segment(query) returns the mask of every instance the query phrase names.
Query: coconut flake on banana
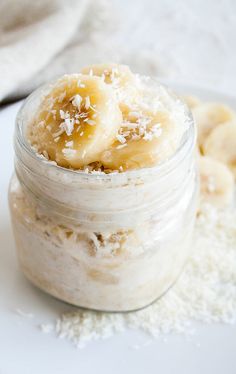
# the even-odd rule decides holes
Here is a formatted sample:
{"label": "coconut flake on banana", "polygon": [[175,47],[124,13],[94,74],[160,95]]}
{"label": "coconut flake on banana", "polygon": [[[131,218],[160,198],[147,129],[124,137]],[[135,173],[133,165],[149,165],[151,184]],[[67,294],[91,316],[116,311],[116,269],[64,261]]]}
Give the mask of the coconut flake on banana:
{"label": "coconut flake on banana", "polygon": [[103,80],[97,77],[81,74],[65,75],[53,85],[51,90],[42,102],[34,122],[30,127],[29,136],[32,145],[36,148],[39,153],[47,156],[50,160],[54,160],[58,165],[66,167],[79,168],[90,163],[98,161],[101,153],[109,147],[114,141],[122,122],[122,115],[114,93],[112,87],[103,82]]}
{"label": "coconut flake on banana", "polygon": [[169,158],[175,151],[180,143],[182,135],[179,125],[172,120],[167,112],[163,110],[154,112],[140,110],[140,112],[130,112],[125,115],[125,120],[116,137],[117,139],[111,147],[102,153],[101,157],[101,161],[104,166],[109,169],[124,170],[135,169],[152,166]]}
{"label": "coconut flake on banana", "polygon": [[204,156],[200,156],[198,160],[200,175],[200,184],[201,198],[219,208],[229,205],[233,201],[234,191],[234,179],[232,174],[228,167],[222,163],[209,157]]}

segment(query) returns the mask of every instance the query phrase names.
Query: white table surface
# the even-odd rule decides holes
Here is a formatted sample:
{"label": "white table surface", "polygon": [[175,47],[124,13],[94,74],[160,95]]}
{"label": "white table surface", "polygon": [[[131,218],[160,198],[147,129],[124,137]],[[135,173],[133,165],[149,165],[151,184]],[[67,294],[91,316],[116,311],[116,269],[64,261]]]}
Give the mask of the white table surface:
{"label": "white table surface", "polygon": [[[13,170],[13,158],[12,139],[15,114],[19,107],[19,103],[0,109],[0,125],[2,130],[0,137],[0,374],[43,374],[52,373],[88,374],[92,373],[115,374],[121,373],[150,374],[198,374],[236,374],[236,327],[219,325],[201,326],[196,326],[196,334],[190,337],[176,336],[168,336],[166,340],[161,339],[150,342],[150,337],[138,331],[129,331],[106,340],[101,340],[91,343],[83,349],[75,349],[71,343],[65,340],[58,339],[54,334],[44,334],[39,330],[38,325],[43,322],[52,322],[64,311],[69,309],[67,305],[54,299],[33,287],[24,277],[21,273],[16,260],[14,244],[9,217],[7,198],[8,183]],[[23,317],[16,313],[17,307],[25,312],[34,314],[33,318]],[[223,97],[208,93],[204,95],[212,99],[225,99]],[[142,348],[134,349],[137,344]]]}

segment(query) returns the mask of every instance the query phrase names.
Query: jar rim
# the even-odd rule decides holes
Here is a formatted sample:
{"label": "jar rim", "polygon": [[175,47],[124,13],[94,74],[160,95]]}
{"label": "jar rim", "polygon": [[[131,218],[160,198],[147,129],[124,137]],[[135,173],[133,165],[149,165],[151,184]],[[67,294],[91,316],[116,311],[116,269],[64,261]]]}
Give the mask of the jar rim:
{"label": "jar rim", "polygon": [[195,145],[196,139],[195,123],[191,112],[186,103],[175,93],[168,87],[158,81],[156,78],[148,77],[158,84],[159,87],[163,87],[174,100],[178,100],[183,107],[187,118],[188,125],[182,136],[181,141],[178,147],[170,157],[154,166],[135,169],[119,172],[121,173],[115,171],[110,173],[98,172],[87,172],[83,170],[70,169],[58,165],[45,159],[40,155],[35,152],[25,136],[23,128],[24,123],[23,118],[23,112],[27,109],[27,105],[37,96],[43,93],[45,89],[53,84],[55,80],[42,85],[31,93],[22,104],[17,114],[15,124],[15,136],[16,140],[30,158],[32,160],[41,165],[43,163],[53,170],[62,175],[72,175],[77,178],[81,178],[86,177],[87,181],[102,180],[106,181],[113,180],[111,181],[122,179],[126,176],[127,178],[143,177],[151,173],[158,174],[166,173],[167,170],[171,171],[175,166]]}

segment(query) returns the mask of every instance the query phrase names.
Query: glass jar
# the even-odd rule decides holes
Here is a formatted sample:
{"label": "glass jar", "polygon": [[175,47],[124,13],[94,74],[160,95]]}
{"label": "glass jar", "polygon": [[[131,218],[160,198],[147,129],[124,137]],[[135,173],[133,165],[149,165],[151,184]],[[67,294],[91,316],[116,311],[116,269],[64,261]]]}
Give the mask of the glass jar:
{"label": "glass jar", "polygon": [[185,107],[188,125],[178,149],[171,158],[155,167],[111,174],[97,173],[89,173],[62,168],[38,155],[32,149],[26,139],[26,128],[47,89],[45,86],[30,95],[19,112],[16,120],[15,139],[15,172],[10,183],[9,198],[12,222],[20,266],[28,279],[37,286],[52,295],[71,304],[91,309],[107,311],[128,311],[141,308],[151,303],[165,293],[178,277],[182,270],[191,250],[191,238],[195,218],[198,187],[194,153],[195,137],[195,129],[191,114]]}

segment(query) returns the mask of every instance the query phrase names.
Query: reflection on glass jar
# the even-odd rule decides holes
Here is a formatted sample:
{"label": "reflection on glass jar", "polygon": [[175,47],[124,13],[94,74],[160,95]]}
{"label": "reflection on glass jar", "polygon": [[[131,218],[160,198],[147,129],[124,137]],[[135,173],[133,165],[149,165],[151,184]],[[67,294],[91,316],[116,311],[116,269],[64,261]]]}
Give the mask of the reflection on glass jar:
{"label": "reflection on glass jar", "polygon": [[155,167],[118,173],[88,173],[61,168],[36,155],[27,142],[25,135],[26,126],[40,101],[40,89],[30,96],[18,114],[15,134],[16,172],[11,181],[9,192],[9,197],[12,220],[18,256],[21,268],[28,279],[45,291],[69,303],[88,308],[107,311],[128,311],[144,307],[162,295],[175,281],[183,268],[191,249],[191,238],[195,217],[198,186],[194,155],[195,131],[191,115],[186,108],[186,119],[188,125],[179,148],[170,159]]}

